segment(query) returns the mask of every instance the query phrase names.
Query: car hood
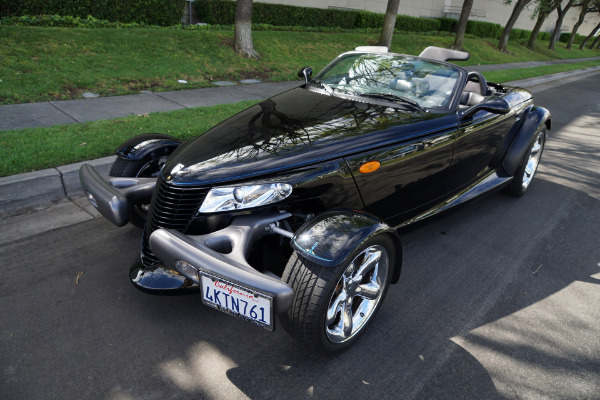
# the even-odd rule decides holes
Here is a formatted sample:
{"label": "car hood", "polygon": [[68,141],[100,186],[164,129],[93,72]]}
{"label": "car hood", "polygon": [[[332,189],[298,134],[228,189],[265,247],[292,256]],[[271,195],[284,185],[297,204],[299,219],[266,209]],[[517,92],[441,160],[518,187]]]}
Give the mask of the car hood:
{"label": "car hood", "polygon": [[[456,114],[437,114],[426,112],[411,112],[401,109],[329,95],[303,87],[299,87],[263,101],[230,118],[197,138],[179,147],[169,159],[162,171],[162,178],[175,185],[204,185],[250,178],[259,175],[270,174],[340,157],[384,144],[438,129],[442,126],[456,123]],[[448,120],[443,123],[439,118]]]}

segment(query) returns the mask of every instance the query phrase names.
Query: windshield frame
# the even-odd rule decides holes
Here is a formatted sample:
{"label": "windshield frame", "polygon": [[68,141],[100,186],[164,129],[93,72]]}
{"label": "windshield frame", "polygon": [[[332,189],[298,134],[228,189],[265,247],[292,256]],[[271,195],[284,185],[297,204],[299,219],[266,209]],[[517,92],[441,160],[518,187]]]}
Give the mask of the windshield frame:
{"label": "windshield frame", "polygon": [[[454,64],[415,56],[389,52],[381,53],[358,51],[349,51],[341,54],[333,60],[326,66],[312,79],[304,86],[309,90],[328,95],[361,102],[387,106],[389,107],[406,109],[409,111],[419,111],[409,104],[404,104],[401,100],[397,101],[393,101],[382,98],[369,97],[351,93],[334,90],[326,83],[320,81],[324,76],[336,66],[337,66],[342,59],[354,56],[368,55],[388,57],[396,57],[403,58],[407,60],[423,61],[432,64],[436,64],[441,67],[456,71],[458,75],[451,93],[448,97],[448,101],[443,105],[436,106],[432,105],[418,104],[425,112],[445,112],[452,111],[458,108],[460,93],[466,83],[468,72],[463,68]],[[415,101],[414,98],[406,96],[408,100]]]}

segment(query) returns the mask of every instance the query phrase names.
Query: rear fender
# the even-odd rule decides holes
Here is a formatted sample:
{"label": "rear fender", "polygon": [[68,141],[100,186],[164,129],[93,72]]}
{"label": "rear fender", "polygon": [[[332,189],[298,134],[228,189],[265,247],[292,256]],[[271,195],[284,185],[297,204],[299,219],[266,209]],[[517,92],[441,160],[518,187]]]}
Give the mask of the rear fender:
{"label": "rear fender", "polygon": [[508,175],[513,176],[518,168],[527,150],[534,139],[536,134],[544,127],[550,130],[551,124],[551,116],[549,111],[542,107],[532,106],[522,116],[523,120],[521,125],[504,158],[502,162],[502,166],[504,170]]}
{"label": "rear fender", "polygon": [[140,160],[149,156],[153,159],[159,157],[169,155],[182,143],[177,139],[168,135],[153,133],[149,133],[136,136],[126,141],[116,150],[116,154],[120,157],[129,160]]}
{"label": "rear fender", "polygon": [[353,250],[367,240],[379,234],[388,234],[392,239],[395,245],[395,264],[392,277],[392,283],[398,282],[402,261],[402,250],[399,236],[395,229],[382,222],[372,215],[364,212],[342,210],[326,212],[307,222],[297,230],[291,242],[293,249],[307,259],[325,267],[332,267],[348,261]]}

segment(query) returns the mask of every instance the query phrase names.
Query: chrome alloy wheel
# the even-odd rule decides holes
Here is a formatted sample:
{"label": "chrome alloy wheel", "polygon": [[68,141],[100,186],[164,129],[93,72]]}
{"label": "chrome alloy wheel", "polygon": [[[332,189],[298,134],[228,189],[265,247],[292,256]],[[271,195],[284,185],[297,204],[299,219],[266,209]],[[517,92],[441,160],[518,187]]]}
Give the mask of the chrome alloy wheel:
{"label": "chrome alloy wheel", "polygon": [[372,316],[383,295],[389,271],[389,257],[385,247],[378,245],[373,245],[362,251],[348,266],[340,278],[331,297],[325,318],[325,326],[327,338],[334,343],[343,343],[354,337],[366,324]]}
{"label": "chrome alloy wheel", "polygon": [[543,129],[537,136],[533,145],[530,151],[526,166],[523,174],[522,183],[522,188],[527,189],[531,182],[538,167],[541,158],[545,137]]}

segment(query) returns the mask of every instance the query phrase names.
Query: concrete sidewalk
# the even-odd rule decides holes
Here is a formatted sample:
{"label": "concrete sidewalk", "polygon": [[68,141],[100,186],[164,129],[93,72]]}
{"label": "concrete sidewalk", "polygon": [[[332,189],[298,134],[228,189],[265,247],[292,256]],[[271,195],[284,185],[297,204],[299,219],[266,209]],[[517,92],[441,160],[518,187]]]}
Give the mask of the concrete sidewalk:
{"label": "concrete sidewalk", "polygon": [[[46,126],[64,123],[74,123],[102,119],[107,119],[129,115],[201,106],[222,104],[244,100],[259,100],[299,85],[300,81],[295,82],[267,83],[161,93],[32,104],[0,106],[0,124],[9,125],[14,127],[24,124],[31,126]],[[0,178],[0,217],[15,215],[35,209],[48,207],[56,203],[71,200],[77,212],[84,211],[89,218],[97,216],[97,212],[80,199],[83,194],[79,184],[78,171],[83,162],[64,166]],[[512,86],[524,87],[535,93],[557,85],[565,84],[600,72],[600,66],[506,83]],[[94,165],[101,174],[108,174],[115,156],[85,162]],[[530,63],[518,63],[518,69]],[[506,70],[514,64],[501,66]],[[476,66],[472,68],[482,70]]]}
{"label": "concrete sidewalk", "polygon": [[301,80],[296,82],[283,82],[252,84],[166,92],[146,93],[134,95],[106,97],[24,104],[6,105],[0,106],[0,130],[6,130],[69,124],[116,118],[147,113],[171,111],[180,109],[224,104],[248,100],[260,100],[302,84]]}

